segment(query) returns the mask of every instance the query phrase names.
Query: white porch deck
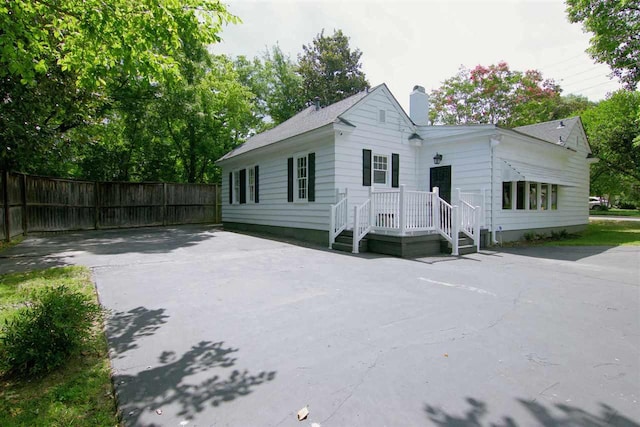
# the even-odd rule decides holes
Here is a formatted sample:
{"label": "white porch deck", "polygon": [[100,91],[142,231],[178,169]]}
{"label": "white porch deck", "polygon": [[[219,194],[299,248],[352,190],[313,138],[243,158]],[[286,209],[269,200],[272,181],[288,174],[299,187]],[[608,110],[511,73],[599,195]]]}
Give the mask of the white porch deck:
{"label": "white porch deck", "polygon": [[[407,191],[402,184],[398,190],[381,190],[370,188],[369,198],[362,205],[353,207],[353,252],[357,254],[359,241],[369,233],[402,236],[435,233],[439,234],[451,243],[453,256],[458,254],[458,234],[462,232],[473,240],[478,249],[480,244],[480,231],[484,215],[484,198],[483,194],[456,192],[457,204],[451,205],[441,198],[437,187],[431,192]],[[339,194],[339,202],[331,207],[330,247],[341,232],[346,229],[349,222],[348,196],[346,191]]]}

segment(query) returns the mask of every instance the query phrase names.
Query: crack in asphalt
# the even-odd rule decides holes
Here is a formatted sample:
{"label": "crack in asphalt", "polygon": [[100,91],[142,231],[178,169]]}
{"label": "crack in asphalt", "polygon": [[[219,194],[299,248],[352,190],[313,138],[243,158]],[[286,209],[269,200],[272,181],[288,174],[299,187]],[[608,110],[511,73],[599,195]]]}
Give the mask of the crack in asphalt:
{"label": "crack in asphalt", "polygon": [[378,355],[374,361],[367,369],[363,374],[359,382],[352,388],[350,392],[334,410],[328,417],[320,423],[324,423],[330,420],[340,409],[353,395],[358,388],[362,385],[368,375],[377,365],[379,359],[382,355],[382,352],[378,354]]}

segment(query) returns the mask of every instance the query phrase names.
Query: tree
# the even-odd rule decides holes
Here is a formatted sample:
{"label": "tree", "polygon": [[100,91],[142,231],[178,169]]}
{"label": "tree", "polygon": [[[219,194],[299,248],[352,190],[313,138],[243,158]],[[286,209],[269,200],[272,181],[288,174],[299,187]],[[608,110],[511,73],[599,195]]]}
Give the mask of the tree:
{"label": "tree", "polygon": [[297,64],[292,61],[289,56],[284,54],[278,45],[275,45],[263,55],[266,77],[266,102],[268,114],[272,119],[275,124],[282,123],[303,109],[305,102],[305,96],[303,92],[303,79],[297,72]]}
{"label": "tree", "polygon": [[[634,91],[621,90],[611,95],[608,99],[600,102],[597,106],[585,111],[581,115],[594,156],[601,160],[592,167],[591,175],[592,187],[597,194],[622,194],[630,197],[640,186],[640,92]],[[636,201],[640,201],[640,195],[636,194]]]}
{"label": "tree", "polygon": [[583,29],[594,34],[587,51],[596,62],[608,64],[612,70],[613,74],[630,90],[635,90],[640,82],[640,31],[640,6],[637,0],[566,0],[568,19],[574,23],[582,23]]}
{"label": "tree", "polygon": [[524,72],[511,70],[506,62],[502,62],[486,67],[479,65],[472,69],[461,67],[456,75],[444,81],[441,87],[431,92],[432,109],[430,115],[431,121],[447,124],[490,123],[508,126],[514,126],[552,119],[552,107],[560,97],[560,87],[552,80],[544,80],[540,71],[532,70]]}
{"label": "tree", "polygon": [[346,98],[365,89],[369,86],[364,73],[362,73],[360,60],[362,53],[359,49],[351,50],[349,46],[349,38],[345,36],[341,30],[334,31],[333,36],[325,36],[323,29],[309,45],[303,45],[303,53],[298,56],[299,66],[298,70],[302,79],[303,97],[309,105],[317,97],[322,105],[328,105]]}
{"label": "tree", "polygon": [[205,46],[218,41],[223,23],[239,21],[217,0],[162,0],[134,2],[127,0],[67,0],[63,2],[42,0],[13,0],[0,7],[0,25],[2,36],[0,40],[0,77],[10,75],[26,84],[34,83],[38,75],[44,75],[53,63],[59,65],[62,72],[71,71],[76,75],[79,86],[93,88],[104,86],[109,78],[136,78],[143,76],[157,80],[168,78],[179,78],[179,65],[174,56],[183,50],[185,44]]}
{"label": "tree", "polygon": [[[91,141],[87,136],[95,131],[88,129],[107,119],[119,101],[114,97],[124,86],[178,81],[182,80],[181,58],[186,54],[195,59],[206,53],[207,44],[217,41],[223,23],[237,21],[218,0],[160,0],[136,2],[125,0],[69,0],[64,2],[43,0],[14,0],[0,6],[0,118],[0,138],[4,142],[0,151],[0,167],[42,174],[67,175],[81,170],[74,163],[81,160],[73,156],[85,156],[89,152],[79,145]],[[85,132],[74,132],[81,127]]]}

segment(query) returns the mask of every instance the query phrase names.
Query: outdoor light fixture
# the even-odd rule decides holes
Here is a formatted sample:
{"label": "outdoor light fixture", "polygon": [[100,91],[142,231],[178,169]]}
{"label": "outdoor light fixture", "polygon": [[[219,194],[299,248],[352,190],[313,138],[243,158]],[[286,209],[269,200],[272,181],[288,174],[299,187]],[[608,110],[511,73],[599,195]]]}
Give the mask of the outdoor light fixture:
{"label": "outdoor light fixture", "polygon": [[436,153],[436,154],[433,158],[434,164],[438,165],[439,164],[441,163],[443,157],[442,154]]}

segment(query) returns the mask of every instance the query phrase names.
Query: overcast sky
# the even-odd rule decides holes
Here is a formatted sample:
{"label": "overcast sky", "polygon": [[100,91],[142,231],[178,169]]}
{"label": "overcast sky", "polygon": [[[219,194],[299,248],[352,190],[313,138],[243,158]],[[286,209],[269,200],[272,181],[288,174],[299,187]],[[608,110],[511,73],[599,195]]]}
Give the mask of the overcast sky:
{"label": "overcast sky", "polygon": [[420,84],[429,91],[438,87],[444,79],[455,75],[460,66],[490,65],[504,60],[515,70],[539,69],[544,77],[555,79],[564,90],[563,94],[578,93],[598,101],[621,86],[607,76],[611,72],[606,65],[595,64],[585,52],[590,35],[583,32],[580,24],[570,24],[566,17],[564,0],[449,0],[397,1],[305,0],[295,1],[273,0],[224,0],[230,12],[241,18],[244,23],[226,27],[222,34],[224,41],[213,48],[213,52],[253,57],[262,53],[268,47],[278,43],[283,51],[295,58],[302,50],[302,44],[309,44],[324,27],[326,34],[332,35],[334,29],[341,29],[350,39],[350,48],[358,48],[363,52],[361,63],[371,86],[385,82],[404,108],[408,108],[408,96],[414,85]]}

